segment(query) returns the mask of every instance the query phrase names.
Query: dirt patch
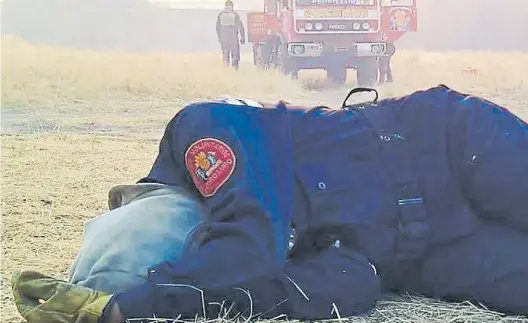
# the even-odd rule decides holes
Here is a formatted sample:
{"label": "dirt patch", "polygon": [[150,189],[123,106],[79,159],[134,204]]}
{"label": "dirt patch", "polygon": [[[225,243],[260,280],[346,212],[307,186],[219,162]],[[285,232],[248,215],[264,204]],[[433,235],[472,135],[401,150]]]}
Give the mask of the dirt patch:
{"label": "dirt patch", "polygon": [[92,134],[139,137],[149,137],[158,134],[162,130],[173,115],[166,115],[162,113],[148,113],[148,109],[128,109],[117,111],[100,111],[94,112],[87,109],[82,105],[72,104],[68,107],[28,107],[24,108],[16,107],[9,107],[2,110],[2,135],[22,134],[36,135],[46,133]]}

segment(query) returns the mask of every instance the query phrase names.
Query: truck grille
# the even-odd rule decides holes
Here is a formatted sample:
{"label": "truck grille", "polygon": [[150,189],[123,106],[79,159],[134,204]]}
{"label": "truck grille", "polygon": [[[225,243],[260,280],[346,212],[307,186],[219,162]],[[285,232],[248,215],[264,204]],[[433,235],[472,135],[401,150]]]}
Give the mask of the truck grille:
{"label": "truck grille", "polygon": [[379,24],[377,20],[321,20],[317,21],[305,20],[296,20],[296,29],[298,32],[311,33],[361,33],[376,32],[379,30]]}

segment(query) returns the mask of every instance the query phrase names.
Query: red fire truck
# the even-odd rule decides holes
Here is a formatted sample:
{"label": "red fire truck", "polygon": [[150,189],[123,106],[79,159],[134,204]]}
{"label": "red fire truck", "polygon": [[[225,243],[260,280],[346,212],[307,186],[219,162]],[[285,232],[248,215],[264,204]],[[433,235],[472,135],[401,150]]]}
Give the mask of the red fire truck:
{"label": "red fire truck", "polygon": [[342,85],[346,80],[348,68],[356,69],[358,85],[363,86],[370,85],[376,82],[378,74],[377,64],[378,58],[394,51],[394,43],[406,33],[417,31],[417,19],[416,0],[265,0],[263,12],[249,12],[247,21],[249,42],[253,42],[254,64],[258,66],[275,66],[285,73],[296,77],[300,69],[324,69],[331,81]]}

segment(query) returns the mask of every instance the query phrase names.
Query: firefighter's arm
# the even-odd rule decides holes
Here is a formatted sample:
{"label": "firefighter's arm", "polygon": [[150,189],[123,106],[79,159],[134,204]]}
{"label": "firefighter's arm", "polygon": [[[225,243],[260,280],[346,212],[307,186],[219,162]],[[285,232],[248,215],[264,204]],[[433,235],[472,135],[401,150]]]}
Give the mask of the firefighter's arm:
{"label": "firefighter's arm", "polygon": [[[115,295],[114,299],[126,319],[149,317],[194,319],[196,315],[218,318],[223,302],[234,303],[232,314],[248,315],[251,308],[254,314],[262,312],[266,318],[282,314],[302,318],[331,317],[331,306],[327,300],[333,299],[342,313],[363,312],[372,307],[379,294],[379,282],[369,263],[356,253],[335,248],[286,263],[283,254],[286,248],[290,221],[290,209],[294,175],[293,171],[292,152],[289,132],[284,129],[289,119],[284,118],[280,109],[263,109],[219,103],[197,103],[185,108],[170,122],[160,145],[160,154],[148,176],[165,182],[187,184],[194,174],[191,155],[187,156],[188,147],[193,147],[193,154],[205,148],[195,144],[205,137],[221,138],[229,150],[225,150],[226,156],[237,163],[229,180],[204,202],[212,212],[211,220],[198,225],[187,239],[185,251],[179,261],[162,263],[149,269],[147,283]],[[206,188],[196,179],[194,189],[202,191]],[[265,131],[272,125],[285,131]],[[257,138],[254,134],[254,129],[262,129]],[[273,169],[271,173],[256,170]],[[272,144],[282,140],[281,145]],[[305,295],[312,300],[307,302]]]}
{"label": "firefighter's arm", "polygon": [[[114,299],[125,319],[143,318],[147,317],[192,319],[197,316],[219,317],[222,302],[225,308],[231,308],[231,315],[239,314],[246,316],[260,314],[260,318],[271,318],[286,314],[289,319],[310,320],[334,318],[338,315],[348,317],[369,312],[380,298],[380,283],[375,271],[365,258],[351,250],[333,247],[312,256],[288,261],[285,265],[271,264],[267,267],[257,266],[245,275],[238,275],[240,263],[227,254],[219,255],[214,245],[231,244],[232,248],[242,249],[247,247],[231,238],[221,241],[213,241],[197,253],[176,263],[165,263],[152,268],[149,283],[117,295]],[[218,264],[219,257],[223,259],[223,264]],[[250,262],[245,266],[253,266]]]}
{"label": "firefighter's arm", "polygon": [[216,31],[218,40],[220,41],[220,30],[221,26],[220,19],[221,13],[217,16],[216,25]]}
{"label": "firefighter's arm", "polygon": [[236,25],[238,30],[240,34],[240,39],[242,43],[245,43],[246,38],[245,33],[245,29],[243,24],[237,12],[236,14]]}

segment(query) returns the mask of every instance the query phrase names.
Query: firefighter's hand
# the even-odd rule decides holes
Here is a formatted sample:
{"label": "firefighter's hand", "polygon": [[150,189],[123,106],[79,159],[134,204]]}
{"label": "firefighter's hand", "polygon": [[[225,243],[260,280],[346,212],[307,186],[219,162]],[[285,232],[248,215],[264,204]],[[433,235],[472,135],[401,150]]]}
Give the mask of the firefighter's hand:
{"label": "firefighter's hand", "polygon": [[240,39],[240,44],[243,44],[241,45],[245,44],[245,39],[243,38]]}
{"label": "firefighter's hand", "polygon": [[97,323],[102,315],[103,311],[110,300],[112,295],[69,283],[34,271],[14,272],[11,282],[12,289],[16,306],[21,315],[26,319],[28,323]]}

